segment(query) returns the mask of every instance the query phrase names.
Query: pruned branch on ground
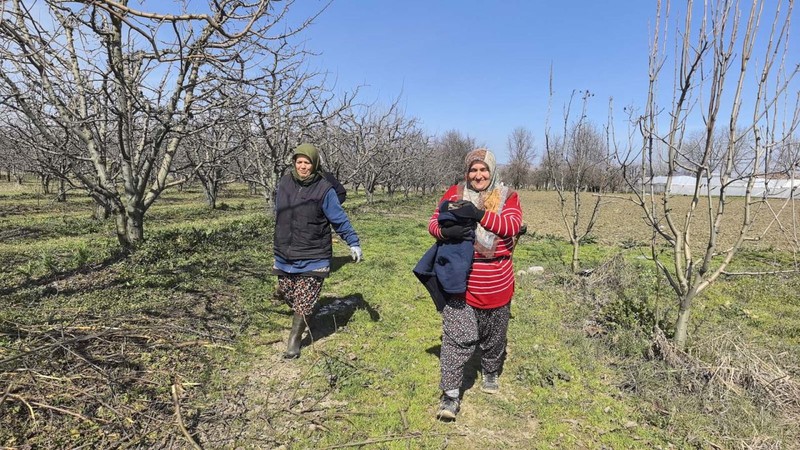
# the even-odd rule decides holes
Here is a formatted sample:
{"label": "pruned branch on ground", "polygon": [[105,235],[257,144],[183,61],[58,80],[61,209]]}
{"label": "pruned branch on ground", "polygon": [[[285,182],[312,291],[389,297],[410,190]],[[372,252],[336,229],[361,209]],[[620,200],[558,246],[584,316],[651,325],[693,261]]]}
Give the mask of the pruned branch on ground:
{"label": "pruned branch on ground", "polygon": [[[206,370],[203,364],[207,350],[228,346],[234,336],[226,323],[184,315],[179,309],[171,313],[127,315],[112,321],[86,316],[78,316],[54,323],[26,324],[3,322],[0,326],[2,338],[11,343],[3,348],[13,352],[0,360],[0,385],[6,386],[0,398],[0,435],[4,443],[29,441],[44,447],[62,447],[78,435],[82,443],[98,447],[155,445],[172,440],[189,426],[175,427],[179,408],[169,394],[178,379],[183,393],[178,400],[194,397],[191,389],[185,389],[203,380],[197,376]],[[72,437],[61,435],[64,429],[80,433]]]}
{"label": "pruned branch on ground", "polygon": [[747,393],[757,398],[760,404],[776,408],[788,419],[797,422],[800,418],[800,383],[784,368],[779,365],[779,355],[770,355],[762,356],[735,332],[722,334],[699,344],[694,351],[701,352],[714,360],[706,361],[679,348],[667,338],[661,329],[657,328],[653,336],[653,350],[655,355],[671,367],[707,386],[729,391],[739,394]]}

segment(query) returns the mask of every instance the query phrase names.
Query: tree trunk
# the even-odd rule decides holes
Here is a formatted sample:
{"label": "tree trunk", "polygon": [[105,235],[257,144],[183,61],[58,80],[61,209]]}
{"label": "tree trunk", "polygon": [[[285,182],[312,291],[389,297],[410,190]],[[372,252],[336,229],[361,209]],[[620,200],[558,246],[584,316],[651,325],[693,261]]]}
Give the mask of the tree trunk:
{"label": "tree trunk", "polygon": [[216,203],[218,195],[218,189],[219,191],[218,183],[214,180],[204,177],[200,177],[200,181],[204,191],[206,202],[210,209],[216,209]]}
{"label": "tree trunk", "polygon": [[64,179],[60,179],[59,182],[58,194],[56,198],[56,202],[63,203],[67,201],[67,195],[66,182]]}
{"label": "tree trunk", "polygon": [[140,244],[143,239],[143,216],[138,218],[128,218],[128,227],[127,231],[128,235],[128,242],[131,242],[133,249]]}
{"label": "tree trunk", "polygon": [[51,193],[50,186],[50,180],[51,182],[50,176],[45,174],[42,174],[39,176],[43,194],[48,195]]}
{"label": "tree trunk", "polygon": [[272,191],[265,186],[262,190],[262,195],[264,199],[266,211],[269,213],[274,213],[276,193],[275,191]]}
{"label": "tree trunk", "polygon": [[106,205],[97,204],[94,211],[93,216],[94,220],[105,221],[110,217],[111,213],[109,209]]}
{"label": "tree trunk", "polygon": [[116,231],[119,243],[127,251],[132,251],[140,244],[143,239],[143,225],[144,209],[138,206],[134,206],[123,210],[116,212]]}
{"label": "tree trunk", "polygon": [[573,274],[577,273],[579,269],[579,254],[580,244],[578,240],[572,239],[572,251],[571,268]]}
{"label": "tree trunk", "polygon": [[217,207],[216,205],[217,195],[216,193],[211,191],[212,190],[206,190],[205,194],[206,200],[206,202],[210,209],[216,209]]}
{"label": "tree trunk", "polygon": [[675,325],[675,331],[674,342],[677,348],[681,350],[685,349],[686,345],[691,308],[693,299],[696,294],[693,290],[681,297],[678,315]]}

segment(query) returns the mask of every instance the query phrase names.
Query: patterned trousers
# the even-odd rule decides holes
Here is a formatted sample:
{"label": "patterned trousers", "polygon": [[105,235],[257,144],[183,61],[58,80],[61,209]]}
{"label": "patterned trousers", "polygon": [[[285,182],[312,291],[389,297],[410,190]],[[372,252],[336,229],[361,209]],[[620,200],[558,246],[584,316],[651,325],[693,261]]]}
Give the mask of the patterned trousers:
{"label": "patterned trousers", "polygon": [[292,308],[295,313],[306,316],[313,314],[314,307],[319,299],[324,279],[316,276],[298,275],[282,275],[278,277],[278,288],[282,293],[287,304]]}
{"label": "patterned trousers", "polygon": [[440,387],[442,391],[461,388],[464,375],[464,367],[479,345],[481,350],[481,365],[483,372],[501,372],[505,358],[508,326],[510,315],[510,303],[498,308],[490,309],[480,309],[467,305],[463,298],[450,298],[442,312],[443,324],[443,332],[440,359],[441,376]]}

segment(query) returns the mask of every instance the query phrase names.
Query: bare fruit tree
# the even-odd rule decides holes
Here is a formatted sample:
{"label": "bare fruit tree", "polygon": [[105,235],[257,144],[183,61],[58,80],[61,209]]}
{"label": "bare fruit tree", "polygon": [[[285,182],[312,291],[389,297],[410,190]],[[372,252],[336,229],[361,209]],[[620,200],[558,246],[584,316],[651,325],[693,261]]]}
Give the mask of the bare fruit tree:
{"label": "bare fruit tree", "polygon": [[425,133],[421,128],[417,128],[416,132],[410,133],[405,137],[403,145],[401,149],[405,155],[397,159],[401,162],[396,165],[394,170],[395,176],[406,197],[408,197],[411,191],[415,191],[424,193],[427,192],[431,175],[434,171],[430,170],[426,167],[420,167],[420,171],[411,171],[407,170],[408,165],[423,165],[428,159],[432,152],[431,142],[432,137]]}
{"label": "bare fruit tree", "polygon": [[[193,175],[202,185],[208,207],[216,210],[218,197],[221,189],[236,180],[236,173],[233,169],[235,160],[243,151],[250,130],[246,108],[225,108],[217,114],[204,115],[204,121],[195,116],[195,126],[182,143],[184,150],[176,159],[177,163],[174,172],[179,176],[187,178]],[[234,105],[241,105],[237,101]]]}
{"label": "bare fruit tree", "polygon": [[571,115],[572,105],[576,92],[573,92],[563,114],[563,128],[560,134],[553,133],[546,124],[544,166],[552,186],[558,194],[560,207],[559,211],[572,248],[571,267],[573,273],[579,272],[580,264],[580,247],[593,230],[600,212],[602,203],[602,195],[612,183],[615,170],[611,164],[608,142],[604,137],[603,132],[587,119],[586,108],[592,93],[582,92],[582,107],[577,119],[573,120]]}
{"label": "bare fruit tree", "polygon": [[[786,153],[798,123],[797,94],[788,89],[798,71],[797,52],[789,52],[788,44],[793,1],[768,2],[754,1],[743,11],[740,2],[704,2],[699,5],[689,0],[676,31],[675,45],[667,45],[670,6],[659,1],[649,60],[650,88],[645,112],[637,124],[644,137],[641,150],[634,152],[641,163],[638,179],[629,178],[646,221],[653,231],[652,259],[675,293],[679,304],[673,340],[678,348],[685,348],[693,303],[723,273],[746,242],[758,239],[763,230],[754,230],[753,223],[758,214],[767,214],[769,223],[795,220],[783,215],[767,201],[769,180],[774,177],[775,159]],[[676,178],[681,175],[692,177],[689,209],[681,209],[676,198]],[[667,162],[664,189],[655,189],[654,179],[662,162]],[[661,83],[671,88],[671,98],[662,104],[658,88]],[[785,202],[794,203],[791,195]]]}
{"label": "bare fruit tree", "polygon": [[401,179],[410,166],[420,162],[422,153],[418,150],[427,145],[427,138],[422,131],[416,118],[406,117],[400,107],[398,99],[387,107],[368,105],[350,108],[328,124],[335,125],[335,129],[326,126],[325,136],[320,138],[326,142],[325,157],[328,166],[340,177],[340,181],[364,188],[368,202],[373,202],[375,192],[382,187],[390,193],[405,186],[405,180]]}
{"label": "bare fruit tree", "polygon": [[[442,187],[457,180],[453,170],[462,167],[464,155],[457,155],[449,154],[443,148],[444,142],[440,139],[420,133],[416,138],[420,142],[413,144],[415,156],[411,163],[412,170],[407,170],[408,165],[397,174],[404,180],[408,189],[417,191],[424,195],[439,191]],[[451,137],[459,135],[456,131],[451,131],[446,134]],[[464,145],[464,148],[473,148],[474,144]],[[462,138],[466,142],[471,138]]]}
{"label": "bare fruit tree", "polygon": [[0,160],[3,168],[6,172],[7,181],[15,180],[17,184],[22,184],[25,180],[25,174],[36,173],[37,159],[37,154],[36,150],[39,146],[41,140],[30,134],[31,128],[28,123],[21,123],[15,119],[13,112],[3,108],[0,112],[0,135]]}
{"label": "bare fruit tree", "polygon": [[468,153],[478,147],[476,139],[457,130],[448,130],[438,141],[437,150],[440,155],[441,159],[445,162],[447,171],[444,173],[444,177],[441,181],[447,185],[451,184],[455,184],[464,180],[465,175],[464,166],[464,160]]}
{"label": "bare fruit tree", "polygon": [[505,170],[504,179],[511,184],[514,189],[519,189],[528,184],[531,173],[531,162],[534,156],[534,140],[532,132],[528,129],[523,127],[516,127],[508,138],[507,143],[509,154],[509,161]]}
{"label": "bare fruit tree", "polygon": [[245,83],[258,77],[255,68],[265,54],[278,54],[281,48],[271,48],[306,27],[307,21],[293,27],[279,26],[292,2],[214,0],[207,3],[179,2],[175,13],[164,13],[160,6],[146,11],[140,2],[96,0],[73,1],[45,0],[34,3],[10,0],[0,10],[0,94],[22,120],[31,121],[48,144],[47,151],[69,157],[73,163],[67,181],[84,186],[93,198],[115,216],[117,237],[123,248],[132,250],[143,238],[145,213],[166,188],[186,180],[170,178],[173,162],[195,115],[212,106],[211,100],[223,85]]}

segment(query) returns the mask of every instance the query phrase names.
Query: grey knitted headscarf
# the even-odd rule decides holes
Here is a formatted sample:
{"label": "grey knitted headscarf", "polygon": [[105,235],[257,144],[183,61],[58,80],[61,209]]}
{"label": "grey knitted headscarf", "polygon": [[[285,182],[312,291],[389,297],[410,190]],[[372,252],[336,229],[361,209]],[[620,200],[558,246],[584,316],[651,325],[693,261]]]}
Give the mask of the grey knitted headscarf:
{"label": "grey knitted headscarf", "polygon": [[[461,190],[461,199],[470,201],[478,208],[500,214],[504,204],[511,191],[500,182],[496,167],[496,160],[492,152],[484,148],[480,148],[469,152],[465,158],[465,180]],[[474,243],[475,250],[479,252],[483,257],[493,258],[497,246],[498,236],[478,224],[476,228],[476,237]],[[477,162],[485,164],[490,172],[490,182],[486,189],[477,192],[471,188],[468,175],[471,168]]]}
{"label": "grey knitted headscarf", "polygon": [[[484,148],[479,148],[468,153],[465,158],[465,180],[464,199],[470,201],[478,207],[483,209],[483,204],[486,198],[493,190],[498,181],[498,177],[496,169],[496,161],[492,152]],[[479,192],[472,189],[470,185],[468,175],[472,165],[477,162],[485,163],[490,173],[491,178],[488,187],[484,190]]]}

